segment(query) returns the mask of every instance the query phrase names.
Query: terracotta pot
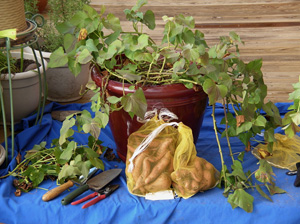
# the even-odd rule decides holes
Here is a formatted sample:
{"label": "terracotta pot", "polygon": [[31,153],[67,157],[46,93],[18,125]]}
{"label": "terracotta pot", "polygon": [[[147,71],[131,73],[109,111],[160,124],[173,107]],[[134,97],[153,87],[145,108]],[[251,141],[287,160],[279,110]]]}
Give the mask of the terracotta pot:
{"label": "terracotta pot", "polygon": [[37,4],[37,6],[40,14],[41,13],[45,10],[45,9],[48,3],[48,0],[39,0]]}
{"label": "terracotta pot", "polygon": [[[207,96],[203,90],[196,91],[192,89],[187,89],[183,84],[170,84],[172,85],[149,86],[142,87],[147,101],[148,108],[146,109],[149,111],[155,108],[166,108],[178,116],[180,122],[181,121],[192,129],[195,141],[197,140],[199,135],[207,102]],[[113,136],[117,146],[117,151],[120,158],[124,161],[126,160],[127,150],[127,140],[130,134],[138,130],[143,125],[137,121],[136,117],[132,118],[123,110],[113,112],[110,116],[110,125]],[[108,93],[113,96],[121,97],[123,94],[123,83],[110,80],[107,87]],[[102,78],[99,69],[94,66],[91,70],[91,79],[101,88]],[[129,85],[130,84],[125,84],[125,93],[133,92],[128,89]]]}

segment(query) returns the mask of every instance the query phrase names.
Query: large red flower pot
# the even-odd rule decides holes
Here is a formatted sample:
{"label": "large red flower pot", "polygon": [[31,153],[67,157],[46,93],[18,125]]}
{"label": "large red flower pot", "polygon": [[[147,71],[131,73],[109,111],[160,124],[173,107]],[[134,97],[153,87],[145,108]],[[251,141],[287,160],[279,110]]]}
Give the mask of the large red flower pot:
{"label": "large red flower pot", "polygon": [[[144,86],[143,89],[147,102],[147,110],[149,111],[155,109],[166,108],[178,116],[178,121],[181,121],[192,129],[194,138],[196,141],[199,135],[207,102],[207,95],[201,88],[196,91],[193,89],[187,89],[183,84],[170,84],[172,85],[148,86]],[[127,150],[127,141],[130,134],[138,130],[142,125],[142,123],[138,122],[136,116],[132,119],[124,109],[110,114],[110,125],[113,136],[117,146],[117,152],[120,158],[124,161],[126,160]],[[108,95],[122,97],[123,92],[128,93],[133,92],[128,89],[129,84],[124,84],[116,81],[110,80],[107,86]],[[93,66],[91,69],[91,76],[93,81],[101,88],[102,80],[102,75],[97,67]]]}

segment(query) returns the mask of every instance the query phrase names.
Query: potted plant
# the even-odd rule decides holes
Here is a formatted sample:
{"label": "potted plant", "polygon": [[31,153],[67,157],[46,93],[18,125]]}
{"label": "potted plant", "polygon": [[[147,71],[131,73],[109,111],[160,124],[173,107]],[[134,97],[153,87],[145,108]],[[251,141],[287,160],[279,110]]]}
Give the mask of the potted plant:
{"label": "potted plant", "polygon": [[[20,122],[22,118],[26,117],[37,109],[38,115],[35,123],[37,123],[41,111],[39,110],[45,106],[41,104],[41,74],[46,71],[47,67],[46,61],[31,54],[25,54],[22,47],[20,51],[10,53],[10,47],[9,40],[18,41],[16,29],[9,29],[7,30],[0,31],[0,38],[6,39],[6,47],[0,48],[0,75],[1,73],[0,82],[0,95],[1,107],[0,111],[2,115],[1,118],[1,123],[4,127],[5,148],[8,149],[7,138],[7,123],[11,124],[11,131],[12,141],[11,150],[12,154],[11,158],[13,158],[14,152],[14,124]],[[6,166],[8,163],[8,155],[6,150]]]}
{"label": "potted plant", "polygon": [[[78,0],[74,1],[58,0],[48,0],[48,19],[41,29],[40,27],[37,31],[39,39],[39,44],[42,51],[43,57],[49,60],[51,54],[54,50],[63,45],[63,36],[58,32],[56,28],[57,24],[68,21],[77,11],[82,9],[83,4],[89,3],[89,0]],[[79,99],[83,96],[80,93],[82,88],[84,88],[89,78],[88,65],[83,66],[80,72],[75,76],[69,71],[68,66],[65,64],[58,67],[49,69],[46,76],[47,82],[47,88],[48,90],[47,99],[52,101],[61,102],[65,102],[74,101]],[[31,49],[26,49],[27,52],[31,52]],[[33,8],[33,13],[37,12]],[[31,10],[31,8],[29,7],[26,9]],[[37,3],[37,1],[33,1],[35,2],[30,3]],[[30,4],[29,2],[26,4]]]}
{"label": "potted plant", "polygon": [[[274,130],[283,124],[277,107],[271,102],[265,102],[268,87],[264,84],[263,75],[261,71],[262,63],[261,59],[245,62],[240,58],[238,45],[243,43],[236,33],[230,32],[229,36],[220,37],[220,42],[210,48],[206,43],[202,32],[194,29],[194,19],[189,16],[180,15],[173,17],[164,16],[165,27],[161,43],[155,43],[145,30],[155,28],[155,17],[152,11],[141,12],[140,8],[146,4],[146,0],[138,0],[135,6],[124,11],[128,20],[133,23],[133,31],[123,31],[119,19],[112,14],[104,15],[105,8],[103,6],[99,14],[91,7],[85,5],[83,11],[78,11],[69,22],[61,24],[59,31],[64,34],[66,55],[61,46],[51,56],[49,66],[55,67],[67,62],[71,71],[76,74],[81,65],[92,62],[92,77],[98,87],[90,86],[96,90],[92,105],[92,111],[101,110],[89,124],[85,126],[84,131],[94,134],[94,127],[102,127],[107,125],[109,115],[112,129],[115,124],[120,131],[123,127],[127,135],[131,133],[133,124],[126,117],[126,122],[114,118],[114,114],[127,112],[131,118],[135,119],[134,114],[142,119],[146,111],[153,109],[146,106],[150,99],[146,100],[148,92],[171,85],[184,85],[187,90],[198,92],[202,90],[207,94],[212,111],[214,129],[222,166],[220,181],[220,186],[224,186],[224,194],[233,208],[240,207],[248,212],[252,211],[253,196],[246,192],[246,188],[256,188],[261,195],[268,198],[259,185],[252,185],[251,178],[255,173],[255,178],[262,183],[271,194],[285,192],[274,185],[272,167],[262,159],[257,171],[250,173],[245,173],[242,166],[244,150],[237,156],[231,152],[230,137],[237,137],[244,143],[246,152],[251,150],[251,140],[259,133],[264,132],[264,139],[268,146],[268,150],[272,151],[274,140]],[[232,163],[228,169],[224,161],[220,137],[226,137]],[[215,108],[217,102],[221,102],[224,109],[224,117],[219,125],[215,118]],[[66,127],[71,127],[70,118],[65,121],[62,129],[65,137],[67,136]],[[202,111],[196,111],[201,115]],[[118,137],[114,136],[117,141]]]}
{"label": "potted plant", "polygon": [[[14,119],[15,123],[20,122],[22,118],[26,117],[37,109],[40,101],[39,94],[40,90],[38,69],[39,69],[42,75],[43,73],[43,69],[40,57],[38,59],[39,67],[37,68],[35,60],[33,55],[28,53],[15,52],[10,52],[10,63],[12,75],[12,87],[13,103]],[[9,121],[11,116],[10,113],[10,104],[9,85],[7,65],[7,59],[6,52],[0,51],[0,56],[1,86],[3,93],[3,99],[5,111],[6,120]],[[44,59],[45,68],[47,71],[47,63]]]}
{"label": "potted plant", "polygon": [[48,3],[48,0],[24,0],[25,10],[25,11],[29,11],[35,13],[42,13],[45,9]]}

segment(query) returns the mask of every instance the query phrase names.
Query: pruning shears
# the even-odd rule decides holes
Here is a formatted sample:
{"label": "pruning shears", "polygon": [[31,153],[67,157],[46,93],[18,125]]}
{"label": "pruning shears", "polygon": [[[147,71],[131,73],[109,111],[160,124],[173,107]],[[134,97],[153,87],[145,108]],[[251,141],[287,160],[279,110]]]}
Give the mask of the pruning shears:
{"label": "pruning shears", "polygon": [[82,209],[84,209],[93,205],[102,200],[106,198],[114,192],[119,186],[120,185],[110,185],[106,187],[105,188],[100,190],[99,192],[95,192],[83,198],[78,200],[71,203],[71,205],[76,205],[86,201],[90,199],[94,198],[94,199],[88,202],[82,206]]}

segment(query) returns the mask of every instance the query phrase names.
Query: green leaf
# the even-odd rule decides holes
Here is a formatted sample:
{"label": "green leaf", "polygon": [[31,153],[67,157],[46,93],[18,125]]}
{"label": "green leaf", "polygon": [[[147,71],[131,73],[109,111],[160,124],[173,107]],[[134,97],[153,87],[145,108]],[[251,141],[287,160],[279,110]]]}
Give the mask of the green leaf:
{"label": "green leaf", "polygon": [[216,85],[214,81],[210,79],[206,79],[204,82],[203,86],[203,90],[208,94],[209,100],[210,105],[211,105],[217,102],[217,100],[221,99],[226,96],[227,92],[227,87],[223,85]]}
{"label": "green leaf", "polygon": [[241,151],[243,152],[239,153],[238,158],[242,163],[244,158],[245,152],[245,151]]}
{"label": "green leaf", "polygon": [[147,110],[147,104],[146,99],[143,92],[141,88],[139,88],[133,93],[128,94],[123,97],[122,98],[121,103],[124,107],[124,110],[127,112],[131,112],[135,114],[137,116],[141,118],[144,118],[144,116]]}
{"label": "green leaf", "polygon": [[88,15],[83,11],[77,11],[74,15],[70,20],[70,23],[75,26],[78,26],[83,21],[88,18]]}
{"label": "green leaf", "polygon": [[155,17],[154,13],[151,10],[147,10],[143,18],[143,21],[142,21],[149,29],[154,30],[156,25],[155,22]]}
{"label": "green leaf", "polygon": [[134,4],[136,5],[132,7],[133,12],[134,11],[136,11],[140,10],[140,9],[143,5],[147,4],[147,0],[137,0],[136,4]]}
{"label": "green leaf", "polygon": [[230,76],[226,73],[222,72],[223,73],[220,73],[218,78],[219,82],[218,83],[223,85],[227,87],[229,89],[231,88],[232,84],[232,80]]}
{"label": "green leaf", "polygon": [[232,171],[231,175],[240,177],[242,180],[246,180],[247,178],[244,173],[242,165],[240,161],[236,160],[234,160],[232,166],[231,165]]}
{"label": "green leaf", "polygon": [[81,162],[82,162],[82,156],[83,155],[79,154],[75,157],[74,162],[76,164],[77,164]]}
{"label": "green leaf", "polygon": [[69,33],[73,33],[74,29],[74,25],[72,24],[68,21],[61,23],[56,25],[55,27],[59,33],[64,34]]}
{"label": "green leaf", "polygon": [[182,57],[180,60],[175,62],[173,66],[173,74],[175,74],[179,71],[183,69],[184,69],[185,63],[185,61]]}
{"label": "green leaf", "polygon": [[262,59],[257,59],[255,60],[254,60],[250,62],[246,65],[246,69],[251,72],[259,72],[262,66]]}
{"label": "green leaf", "polygon": [[53,68],[57,67],[61,67],[67,64],[68,62],[68,58],[66,54],[64,52],[63,47],[60,47],[54,51],[50,56],[50,60],[48,64],[48,67]]}
{"label": "green leaf", "polygon": [[153,59],[152,55],[149,53],[145,53],[137,51],[133,54],[134,60],[139,61],[144,61],[149,62],[151,63]]}
{"label": "green leaf", "polygon": [[271,176],[274,175],[271,165],[266,161],[262,159],[258,162],[260,163],[259,169],[255,172],[255,178],[259,181],[263,183],[273,183],[274,178]]}
{"label": "green leaf", "polygon": [[121,98],[115,96],[111,96],[107,98],[108,102],[112,104],[115,104],[121,101]]}
{"label": "green leaf", "polygon": [[67,119],[64,121],[60,130],[59,144],[62,145],[66,140],[66,139],[74,134],[74,130],[72,128],[75,124],[75,119],[73,118],[69,119]]}
{"label": "green leaf", "polygon": [[104,170],[104,166],[103,161],[98,158],[94,157],[90,157],[92,158],[89,158],[89,160],[93,166],[98,168],[99,169]]}
{"label": "green leaf", "polygon": [[105,38],[105,42],[108,46],[109,45],[116,40],[117,40],[120,35],[120,31],[116,31],[116,32],[111,33],[113,34],[108,35],[106,39]]}
{"label": "green leaf", "polygon": [[68,64],[68,66],[70,70],[75,76],[76,78],[78,75],[81,71],[81,66],[80,64],[76,62],[76,60],[72,58],[73,59],[69,59]]}
{"label": "green leaf", "polygon": [[237,127],[236,131],[238,132],[235,134],[239,135],[240,133],[249,131],[252,127],[252,123],[248,121],[247,121],[243,123],[238,127]]}
{"label": "green leaf", "polygon": [[86,147],[85,149],[84,147],[86,154],[87,152],[87,157],[90,158],[98,158],[99,157],[99,153],[98,155],[95,151],[88,147]]}
{"label": "green leaf", "polygon": [[272,128],[268,128],[270,129],[265,130],[264,134],[264,138],[266,142],[270,143],[271,142],[276,142],[276,140],[274,136],[274,129]]}
{"label": "green leaf", "polygon": [[192,29],[195,27],[195,22],[193,17],[192,16],[188,16],[186,17],[181,14],[177,15],[175,18],[175,22],[179,24],[184,25]]}
{"label": "green leaf", "polygon": [[67,164],[63,166],[58,176],[58,180],[65,180],[66,178],[71,179],[77,176],[77,175],[81,175],[81,173],[78,167],[76,167],[69,165],[67,165]]}
{"label": "green leaf", "polygon": [[187,60],[192,61],[197,61],[200,57],[200,56],[199,52],[197,48],[193,48],[193,46],[189,44],[188,44],[186,45],[185,45],[183,50],[182,53],[182,54]]}
{"label": "green leaf", "polygon": [[253,203],[254,199],[253,196],[248,193],[245,190],[241,189],[236,189],[232,195],[231,193],[228,197],[228,201],[231,205],[233,209],[237,207],[239,207],[246,211],[246,212],[251,213],[253,210]]}
{"label": "green leaf", "polygon": [[167,49],[163,49],[160,53],[162,55],[167,59],[172,59],[176,60],[178,57],[179,59],[180,53],[174,50]]}
{"label": "green leaf", "polygon": [[238,36],[235,32],[231,31],[229,34],[229,35],[232,39],[241,43],[242,43],[241,38],[240,40],[239,34]]}
{"label": "green leaf", "polygon": [[109,45],[108,50],[107,52],[103,51],[101,51],[99,52],[99,56],[103,58],[104,59],[108,59],[112,58],[115,54],[124,49],[124,47],[121,41],[119,40],[117,40],[115,41]]}
{"label": "green leaf", "polygon": [[114,14],[110,13],[107,16],[107,18],[103,23],[105,27],[105,28],[110,29],[112,29],[114,31],[122,31],[122,28],[121,27],[119,18],[117,18]]}
{"label": "green leaf", "polygon": [[254,125],[258,126],[265,127],[267,121],[264,116],[260,115],[255,119]]}
{"label": "green leaf", "polygon": [[238,137],[242,142],[245,146],[247,146],[251,137],[252,137],[252,132],[248,131],[250,132],[246,132],[238,134],[238,135],[236,134]]}
{"label": "green leaf", "polygon": [[45,172],[44,174],[43,170],[39,169],[34,170],[29,176],[29,179],[33,182],[33,186],[36,187],[44,180]]}
{"label": "green leaf", "polygon": [[268,200],[272,202],[274,201],[264,192],[263,191],[260,186],[256,183],[255,184],[256,189],[260,194],[260,195],[267,199]]}
{"label": "green leaf", "polygon": [[190,30],[185,31],[187,32],[183,32],[182,37],[185,43],[190,44],[194,44],[195,40],[194,33]]}
{"label": "green leaf", "polygon": [[300,112],[297,112],[290,114],[290,117],[294,124],[298,126],[299,124],[300,126]]}
{"label": "green leaf", "polygon": [[81,64],[86,64],[90,62],[93,58],[93,57],[89,51],[88,49],[84,49],[77,57],[77,61]]}
{"label": "green leaf", "polygon": [[116,69],[116,73],[117,72],[126,79],[130,81],[134,81],[138,80],[137,81],[141,80],[141,76],[136,74],[134,74],[136,73],[129,70],[120,70]]}
{"label": "green leaf", "polygon": [[272,184],[271,185],[267,184],[265,184],[265,185],[269,191],[271,195],[277,194],[281,194],[286,193],[286,191]]}
{"label": "green leaf", "polygon": [[131,51],[134,51],[145,48],[147,45],[148,47],[148,42],[149,36],[145,34],[143,34],[139,36],[138,39],[138,43],[134,45],[131,45],[130,48]]}
{"label": "green leaf", "polygon": [[[88,16],[91,18],[95,18],[99,16],[98,12],[92,7],[90,5],[86,4],[83,5],[83,10],[87,12]],[[101,6],[100,12],[101,16],[105,11],[105,6]]]}
{"label": "green leaf", "polygon": [[101,122],[102,128],[105,128],[109,121],[109,115],[106,113],[99,111],[97,111],[95,115],[95,120],[99,118]]}
{"label": "green leaf", "polygon": [[94,41],[92,39],[88,39],[87,41],[86,39],[86,47],[89,52],[98,52],[98,50],[96,46]]}
{"label": "green leaf", "polygon": [[73,152],[76,148],[77,147],[77,143],[73,141],[71,141],[67,146],[67,148],[63,150],[62,154],[60,155],[60,159],[68,161],[70,160],[73,154]]}
{"label": "green leaf", "polygon": [[187,75],[192,76],[197,75],[201,72],[200,71],[198,68],[196,63],[193,63],[189,65],[189,68],[187,72],[186,71]]}
{"label": "green leaf", "polygon": [[73,44],[75,40],[75,38],[71,33],[70,35],[69,33],[65,35],[64,38],[64,47],[67,52],[69,52],[69,48],[72,47]]}

